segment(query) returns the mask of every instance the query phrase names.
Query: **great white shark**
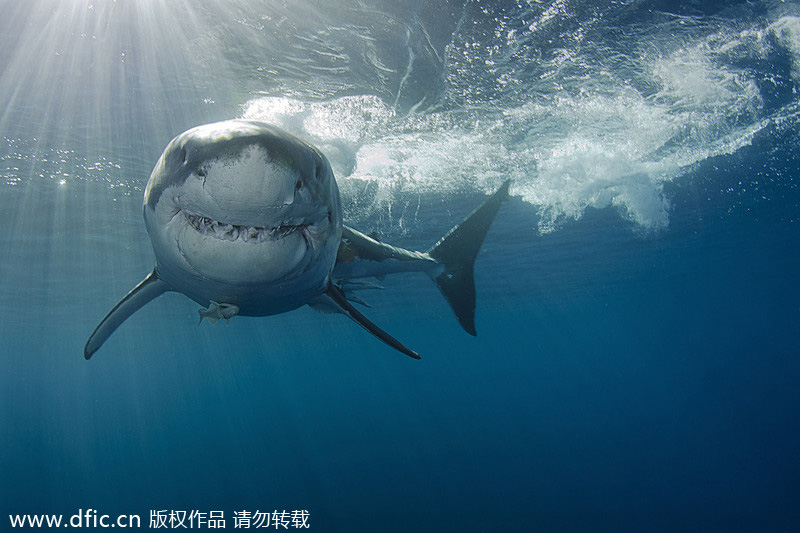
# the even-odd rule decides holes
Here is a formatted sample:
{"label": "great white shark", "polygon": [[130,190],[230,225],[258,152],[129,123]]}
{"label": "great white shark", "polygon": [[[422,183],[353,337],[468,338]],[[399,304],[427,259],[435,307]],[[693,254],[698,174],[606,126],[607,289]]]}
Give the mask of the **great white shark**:
{"label": "great white shark", "polygon": [[265,316],[287,312],[308,304],[318,310],[345,314],[390,347],[416,359],[420,356],[366,318],[351,302],[363,303],[353,291],[371,286],[367,279],[403,272],[424,272],[434,280],[466,332],[476,336],[474,321],[476,300],[472,266],[501,203],[508,197],[508,181],[462,222],[453,228],[425,253],[388,245],[343,224],[339,190],[327,158],[314,146],[274,126],[255,121],[231,120],[195,127],[173,138],[159,158],[145,188],[143,207],[145,225],[152,242],[156,263],[152,272],[109,311],[89,337],[83,353],[88,360],[126,319],[158,296],[170,291],[181,292],[201,306],[200,319],[229,321],[234,316]]}

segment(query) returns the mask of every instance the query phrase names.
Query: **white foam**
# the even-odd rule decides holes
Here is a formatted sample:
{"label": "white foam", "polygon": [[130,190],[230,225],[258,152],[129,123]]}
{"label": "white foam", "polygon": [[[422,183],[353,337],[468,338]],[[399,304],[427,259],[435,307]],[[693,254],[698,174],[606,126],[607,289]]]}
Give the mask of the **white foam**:
{"label": "white foam", "polygon": [[[720,33],[639,60],[652,91],[645,95],[623,82],[547,95],[541,100],[503,110],[463,109],[424,115],[396,116],[391,107],[375,97],[361,96],[309,103],[282,98],[260,97],[246,104],[243,116],[274,122],[317,144],[329,155],[341,184],[370,182],[378,186],[371,208],[391,211],[391,200],[402,195],[472,191],[490,192],[508,177],[513,180],[511,193],[540,208],[539,232],[555,231],[566,221],[580,219],[587,208],[614,208],[642,232],[657,232],[669,226],[670,203],[664,195],[664,184],[706,158],[732,152],[748,144],[755,134],[776,117],[761,117],[760,91],[746,72],[727,65],[720,57],[737,47],[749,50],[750,55],[763,54],[763,33],[738,32]],[[800,59],[800,17],[785,17],[769,28]]]}
{"label": "white foam", "polygon": [[769,26],[767,30],[777,44],[785,49],[790,54],[792,61],[792,75],[795,81],[800,83],[800,17],[794,16],[785,16]]}
{"label": "white foam", "polygon": [[335,139],[352,143],[360,143],[367,136],[385,128],[388,121],[394,116],[394,112],[389,108],[376,96],[364,95],[343,97],[327,102],[303,102],[289,98],[266,96],[250,100],[243,107],[242,118],[266,121],[311,138],[323,140]]}

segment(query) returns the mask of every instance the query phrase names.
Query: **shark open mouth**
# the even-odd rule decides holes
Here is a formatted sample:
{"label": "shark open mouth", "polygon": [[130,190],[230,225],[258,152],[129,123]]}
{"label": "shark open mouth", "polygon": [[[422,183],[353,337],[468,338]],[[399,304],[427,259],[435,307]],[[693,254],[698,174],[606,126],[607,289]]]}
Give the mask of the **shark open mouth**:
{"label": "shark open mouth", "polygon": [[299,231],[309,247],[309,237],[308,224],[282,224],[275,227],[264,227],[237,225],[221,222],[205,217],[182,211],[188,222],[195,230],[204,235],[233,242],[240,239],[245,242],[255,244],[280,239]]}

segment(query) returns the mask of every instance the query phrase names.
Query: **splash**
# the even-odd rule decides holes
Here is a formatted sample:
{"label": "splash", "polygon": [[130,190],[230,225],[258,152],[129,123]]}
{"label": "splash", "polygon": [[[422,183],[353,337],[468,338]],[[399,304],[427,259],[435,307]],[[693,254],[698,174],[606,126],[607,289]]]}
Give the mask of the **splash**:
{"label": "splash", "polygon": [[[621,27],[635,36],[608,41],[609,27],[598,25],[602,33],[592,34],[600,18],[592,15],[582,24],[559,5],[535,18],[542,24],[527,24],[514,10],[492,13],[475,30],[460,22],[444,59],[450,94],[444,105],[420,114],[398,112],[396,106],[375,96],[351,96],[314,102],[265,96],[254,98],[244,107],[243,116],[273,122],[319,145],[329,155],[342,188],[358,197],[358,210],[351,210],[349,217],[365,219],[377,212],[390,213],[420,195],[491,191],[509,177],[513,180],[511,193],[539,209],[538,232],[553,232],[569,221],[580,220],[589,208],[614,208],[638,233],[659,233],[669,226],[671,206],[663,185],[680,177],[708,158],[730,154],[751,143],[760,130],[779,123],[797,107],[797,89],[788,90],[788,100],[769,93],[778,57],[789,56],[794,83],[800,83],[800,17],[784,16],[771,23],[719,19],[709,20],[664,16],[653,23]],[[577,29],[547,52],[534,53],[542,37],[554,38],[548,28],[555,21]]]}
{"label": "splash", "polygon": [[[301,17],[294,22],[306,36],[287,49],[275,37],[284,17],[260,17],[258,8],[225,30],[205,27],[211,21],[224,20],[225,6],[207,2],[176,34],[134,61],[135,54],[114,37],[122,32],[99,32],[95,19],[120,24],[125,20],[167,20],[149,7],[139,11],[66,10],[85,35],[59,51],[38,37],[28,47],[44,59],[40,70],[56,80],[70,54],[70,72],[90,71],[109,100],[100,106],[143,117],[135,128],[111,128],[114,121],[84,118],[106,116],[89,105],[62,105],[59,98],[33,100],[26,106],[7,106],[3,125],[36,123],[8,115],[13,108],[41,110],[51,123],[60,122],[67,110],[77,110],[63,124],[83,124],[83,129],[66,128],[93,142],[91,149],[125,163],[119,153],[134,142],[115,132],[142,131],[131,152],[147,156],[124,166],[132,175],[121,181],[119,168],[106,168],[112,158],[46,166],[58,154],[38,154],[21,163],[10,146],[0,160],[1,182],[15,187],[27,176],[48,175],[69,185],[78,179],[107,182],[113,187],[136,190],[161,148],[153,139],[167,140],[186,126],[230,117],[244,94],[251,96],[238,115],[274,123],[314,143],[329,157],[349,203],[349,218],[357,222],[381,212],[393,217],[423,196],[490,192],[511,177],[511,193],[539,210],[538,231],[546,234],[583,217],[588,208],[615,209],[637,232],[656,233],[669,227],[671,205],[663,187],[709,157],[729,154],[749,144],[760,130],[797,111],[796,85],[787,91],[792,101],[764,97],[764,86],[783,60],[793,84],[800,84],[800,16],[777,16],[770,20],[709,18],[639,13],[634,2],[584,4],[560,2],[499,7],[487,2],[466,2],[458,22],[432,35],[430,26],[395,24],[391,15],[363,12],[364,20],[385,20],[403,38],[383,42],[365,38],[360,24],[342,23],[319,33]],[[93,57],[110,66],[108,53],[122,73],[137,66],[136,77],[140,99],[115,106],[107,95],[128,92],[104,86],[115,77],[104,70],[88,70]],[[213,84],[165,101],[163,87],[201,87],[192,81],[214,77],[215,83],[228,78],[238,93]],[[21,99],[25,92],[11,74],[33,78],[22,55],[11,66],[3,86]],[[139,28],[141,42],[158,42],[157,35],[172,36],[173,29],[156,25]],[[83,78],[70,81],[70,103],[83,94]],[[400,93],[407,89],[415,94],[408,102],[425,101],[425,105],[399,105]],[[76,150],[70,137],[43,142]],[[161,49],[183,50],[178,57],[157,55]],[[253,86],[282,96],[254,95]],[[206,104],[214,103],[220,115],[209,115]],[[252,46],[226,46],[226,34],[232,43],[256,43]],[[432,57],[429,70],[422,68],[421,57]]]}
{"label": "splash", "polygon": [[781,18],[777,21],[769,26],[767,30],[768,36],[774,40],[777,47],[784,49],[790,56],[792,64],[792,76],[796,82],[800,83],[800,17],[794,16],[787,16]]}
{"label": "splash", "polygon": [[[273,122],[317,144],[328,154],[343,189],[369,183],[378,188],[369,207],[374,211],[390,210],[392,202],[405,195],[479,191],[488,193],[509,177],[513,180],[512,194],[541,209],[540,233],[556,231],[565,221],[580,219],[587,208],[615,208],[640,231],[656,232],[668,227],[670,204],[663,191],[664,183],[684,173],[693,164],[712,155],[731,151],[752,139],[753,122],[737,128],[735,122],[747,109],[758,107],[757,95],[749,84],[730,81],[725,73],[712,71],[707,63],[673,56],[654,66],[653,76],[661,82],[662,90],[647,99],[629,88],[619,88],[615,94],[558,95],[547,105],[531,104],[495,112],[455,111],[397,117],[390,107],[373,96],[351,97],[311,103],[282,98],[260,97],[246,104],[242,117]],[[682,84],[677,81],[700,75],[717,87],[691,83]]]}

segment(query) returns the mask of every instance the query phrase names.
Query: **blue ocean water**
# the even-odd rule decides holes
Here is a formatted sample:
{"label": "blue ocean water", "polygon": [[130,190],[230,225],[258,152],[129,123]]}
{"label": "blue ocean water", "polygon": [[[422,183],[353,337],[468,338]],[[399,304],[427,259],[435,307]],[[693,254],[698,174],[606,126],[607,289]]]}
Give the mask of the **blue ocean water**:
{"label": "blue ocean water", "polygon": [[[307,510],[312,531],[792,531],[798,529],[800,488],[800,282],[800,10],[797,2],[525,1],[228,1],[0,0],[0,182],[2,319],[0,328],[0,530],[10,528],[8,514],[72,514],[91,508],[108,515],[139,514],[146,530],[152,510],[222,512],[233,529],[235,512]],[[197,324],[197,306],[182,295],[167,294],[127,321],[89,362],[82,358],[83,345],[102,315],[152,269],[153,253],[140,215],[143,187],[160,152],[173,136],[195,125],[234,117],[256,118],[278,124],[320,146],[335,167],[349,224],[407,248],[426,249],[509,177],[512,197],[501,209],[476,264],[478,338],[464,333],[432,283],[420,274],[385,279],[384,290],[368,294],[368,316],[423,356],[416,362],[388,349],[345,318],[304,309],[271,318],[234,318],[229,326]]]}

